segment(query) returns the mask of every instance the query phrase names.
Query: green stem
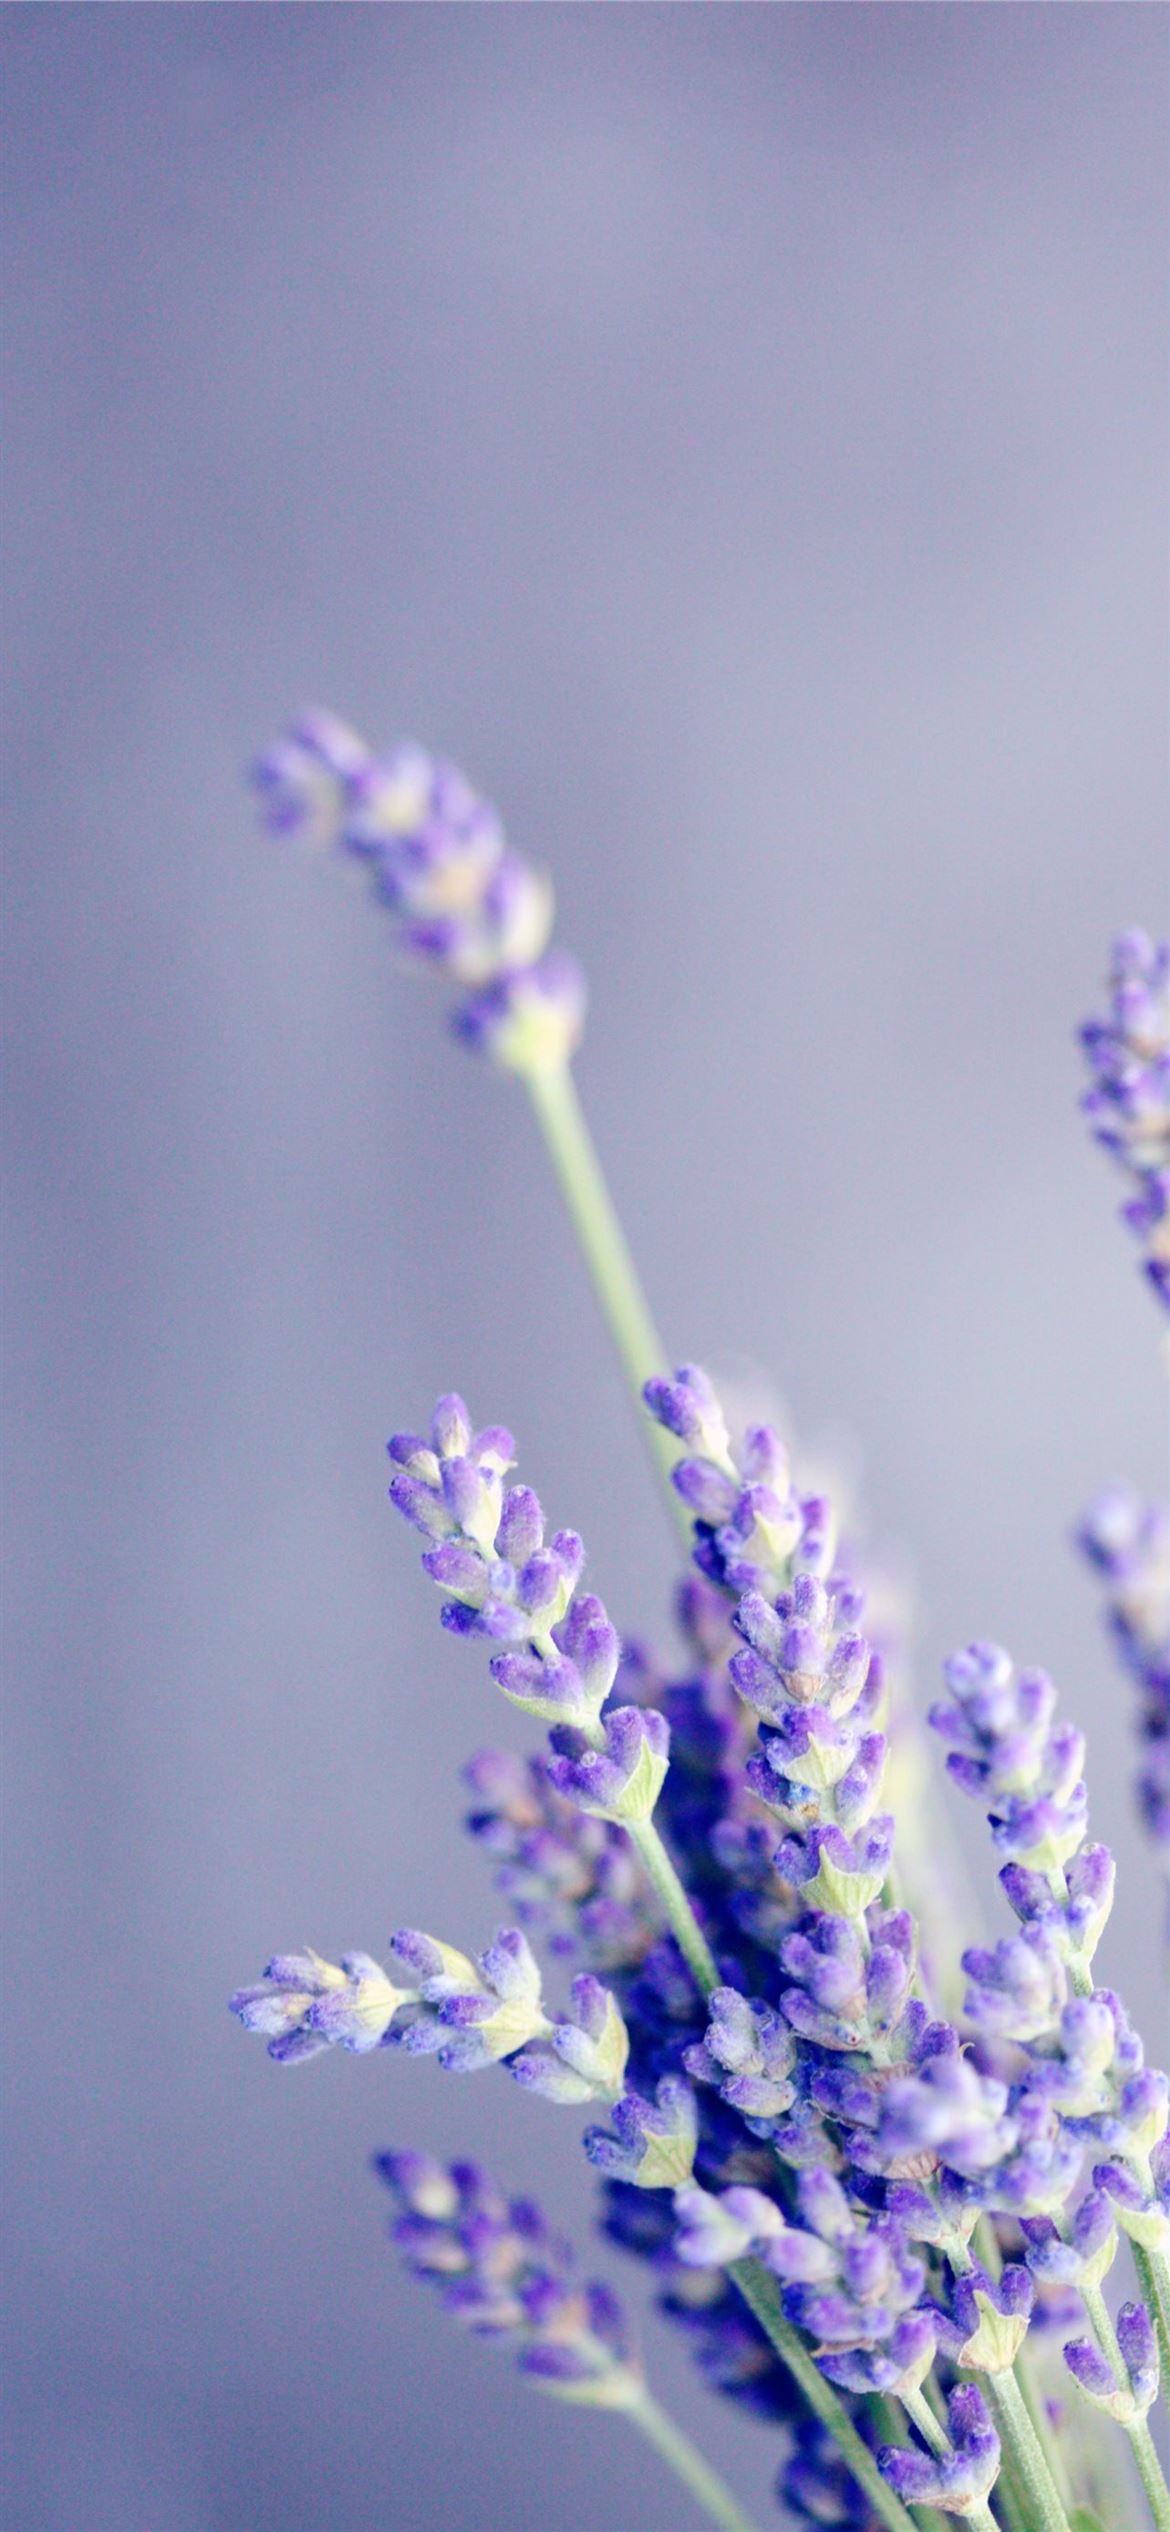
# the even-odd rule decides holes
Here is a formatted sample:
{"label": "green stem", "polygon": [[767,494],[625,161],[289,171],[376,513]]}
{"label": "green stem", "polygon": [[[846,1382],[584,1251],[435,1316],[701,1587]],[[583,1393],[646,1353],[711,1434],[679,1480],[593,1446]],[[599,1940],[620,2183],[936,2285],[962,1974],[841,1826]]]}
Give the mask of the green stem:
{"label": "green stem", "polygon": [[1167,2532],[1170,2527],[1170,2493],[1148,2425],[1142,2420],[1133,2422],[1127,2429],[1137,2469],[1150,2504],[1153,2520],[1158,2532]]}
{"label": "green stem", "polygon": [[759,2260],[750,2257],[731,2264],[728,2272],[774,2349],[799,2386],[813,2412],[837,2444],[845,2462],[888,2532],[916,2532],[912,2516],[882,2477],[873,2454],[862,2439],[831,2384],[820,2373],[795,2327],[785,2318],[775,2280]]}
{"label": "green stem", "polygon": [[670,1927],[703,1995],[709,1995],[721,1983],[716,1963],[692,1910],[689,1899],[653,1820],[628,1824],[629,1835],[666,1914]]}
{"label": "green stem", "polygon": [[679,1452],[675,1441],[642,1410],[642,1391],[646,1380],[665,1371],[669,1365],[606,1183],[569,1066],[524,1073],[525,1083],[603,1314],[638,1409],[640,1426],[689,1550],[691,1543],[691,1519],[669,1480]]}
{"label": "green stem", "polygon": [[[947,2435],[921,2390],[906,2390],[900,2395],[908,2415],[916,2426],[929,2448],[939,2458],[950,2457],[953,2450]],[[977,2527],[977,2532],[1000,2532],[986,2500],[977,2500],[966,2509],[966,2519]]]}
{"label": "green stem", "polygon": [[1026,2491],[1032,2532],[1070,2532],[1067,2516],[1047,2458],[1039,2440],[1014,2373],[1010,2369],[999,2373],[980,2374],[980,2385],[995,2418],[1002,2444],[1010,2451],[1014,2475]]}
{"label": "green stem", "polygon": [[[1149,2429],[1144,2419],[1121,2420],[1130,2441],[1136,2466],[1149,2500],[1157,2532],[1170,2532],[1170,2494]],[[1112,2367],[1118,2384],[1124,2386],[1127,2380],[1127,2370],[1110,2313],[1100,2287],[1083,2283],[1079,2291],[1100,2349]]]}
{"label": "green stem", "polygon": [[756,2532],[755,2526],[729,2490],[669,2414],[658,2403],[646,2389],[625,2413],[721,2532]]}
{"label": "green stem", "polygon": [[1170,2291],[1167,2284],[1166,2261],[1131,2238],[1131,2250],[1142,2296],[1150,2311],[1158,2340],[1161,2364],[1161,2387],[1164,2398],[1170,2399]]}

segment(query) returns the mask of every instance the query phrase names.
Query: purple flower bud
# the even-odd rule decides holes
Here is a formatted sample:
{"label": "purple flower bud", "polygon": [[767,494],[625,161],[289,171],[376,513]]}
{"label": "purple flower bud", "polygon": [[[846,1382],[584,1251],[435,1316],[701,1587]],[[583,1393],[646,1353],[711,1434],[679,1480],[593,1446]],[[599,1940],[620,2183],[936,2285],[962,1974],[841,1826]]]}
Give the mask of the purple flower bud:
{"label": "purple flower bud", "polygon": [[879,2467],[888,2483],[905,2503],[935,2504],[958,2514],[971,2512],[974,2504],[987,2498],[998,2474],[1000,2447],[981,2393],[974,2385],[957,2387],[948,2398],[948,2420],[952,2450],[941,2457],[901,2447],[883,2447],[878,2454]]}
{"label": "purple flower bud", "polygon": [[730,1440],[718,1397],[706,1374],[696,1365],[683,1365],[671,1380],[655,1377],[644,1383],[643,1398],[654,1419],[692,1450],[724,1463],[729,1458]]}

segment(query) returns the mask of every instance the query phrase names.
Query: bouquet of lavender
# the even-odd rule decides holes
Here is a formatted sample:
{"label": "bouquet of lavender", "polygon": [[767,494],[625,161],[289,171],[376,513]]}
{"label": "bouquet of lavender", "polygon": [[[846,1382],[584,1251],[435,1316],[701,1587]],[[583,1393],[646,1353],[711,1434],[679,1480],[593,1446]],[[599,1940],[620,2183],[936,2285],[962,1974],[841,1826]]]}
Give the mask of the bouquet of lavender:
{"label": "bouquet of lavender", "polygon": [[[1114,1859],[1090,1838],[1081,1736],[1048,1677],[982,1641],[954,1654],[930,1720],[953,1780],[985,1810],[1006,1908],[998,1937],[947,1958],[953,1902],[925,1834],[920,1733],[901,1688],[897,1645],[825,1496],[806,1491],[771,1426],[731,1432],[713,1383],[693,1364],[669,1371],[589,1139],[570,1071],[586,1008],[579,970],[550,944],[553,895],[460,774],[410,747],[380,759],[332,716],[311,714],[260,760],[255,775],[268,826],[365,861],[402,951],[458,988],[455,1031],[525,1083],[684,1540],[683,1676],[667,1679],[623,1640],[584,1577],[581,1537],[549,1525],[502,1425],[477,1427],[459,1395],[441,1398],[426,1432],[393,1435],[390,1499],[419,1535],[444,1626],[473,1641],[502,1696],[547,1730],[547,1747],[525,1760],[489,1750],[469,1765],[470,1822],[512,1921],[474,1954],[416,1928],[395,1933],[386,1956],[281,1954],[231,2007],[283,2065],[339,2047],[430,2054],[454,2074],[497,2067],[553,2105],[588,2112],[583,2147],[599,2178],[603,2230],[656,2270],[663,2314],[688,2333],[707,2379],[776,2424],[785,2441],[778,2494],[791,2519],[844,2532],[909,2532],[961,2514],[987,2532],[1170,2532],[1170,2500],[1148,2419],[1161,2380],[1170,2382],[1170,2089],[1092,1960],[1113,1899]],[[625,2415],[725,2532],[745,2532],[743,2508],[651,2393],[622,2310],[528,2200],[510,2200],[477,2165],[400,2151],[379,2157],[400,2251],[458,2321],[508,2342],[533,2388]],[[1116,945],[1110,1014],[1085,1028],[1091,1124],[1133,1181],[1126,1213],[1158,1299],[1170,1306],[1170,957],[1135,932]],[[1165,1517],[1116,1491],[1085,1515],[1081,1541],[1107,1583],[1110,1625],[1141,1695],[1141,1807],[1153,1835],[1170,1847],[1170,1670]],[[1120,2305],[1104,2289],[1122,2246],[1132,2272]]]}

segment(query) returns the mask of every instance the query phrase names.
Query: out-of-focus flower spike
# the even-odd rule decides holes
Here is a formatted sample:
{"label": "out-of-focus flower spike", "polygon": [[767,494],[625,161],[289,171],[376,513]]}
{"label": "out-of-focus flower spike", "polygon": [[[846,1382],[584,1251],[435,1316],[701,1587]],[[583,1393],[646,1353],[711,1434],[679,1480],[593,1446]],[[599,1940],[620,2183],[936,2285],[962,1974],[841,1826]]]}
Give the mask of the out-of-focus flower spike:
{"label": "out-of-focus flower spike", "polygon": [[274,834],[345,852],[370,873],[376,898],[390,915],[402,956],[443,976],[463,992],[453,1020],[458,1035],[508,1068],[529,1075],[563,1070],[582,1038],[586,988],[574,961],[548,946],[555,912],[551,881],[507,845],[499,817],[457,770],[409,743],[379,760],[358,736],[327,712],[306,713],[256,761],[252,777],[264,822]]}
{"label": "out-of-focus flower spike", "polygon": [[622,2409],[636,2406],[645,2386],[623,2309],[609,2286],[575,2282],[571,2248],[550,2230],[539,2209],[526,2200],[508,2201],[475,2165],[457,2163],[445,2168],[426,2155],[385,2153],[375,2158],[375,2169],[392,2194],[398,2211],[390,2231],[412,2272],[438,2287],[445,2309],[463,2326],[511,2345],[523,2374],[533,2387],[585,2405]]}
{"label": "out-of-focus flower spike", "polygon": [[1135,1190],[1121,1215],[1142,1244],[1146,1274],[1163,1305],[1170,1309],[1170,946],[1154,943],[1145,932],[1134,928],[1115,940],[1109,977],[1110,1005],[1107,1015],[1084,1023],[1079,1034],[1090,1073],[1090,1087],[1080,1102],[1096,1140],[1109,1150]]}

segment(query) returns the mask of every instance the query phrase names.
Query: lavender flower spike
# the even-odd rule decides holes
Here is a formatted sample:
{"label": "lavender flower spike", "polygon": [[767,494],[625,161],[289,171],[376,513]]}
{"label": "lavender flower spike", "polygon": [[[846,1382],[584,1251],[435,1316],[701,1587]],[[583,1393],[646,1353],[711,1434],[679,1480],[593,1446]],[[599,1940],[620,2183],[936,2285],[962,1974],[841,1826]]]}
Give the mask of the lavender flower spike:
{"label": "lavender flower spike", "polygon": [[613,2130],[587,2129],[583,2142],[590,2161],[607,2175],[644,2189],[678,2188],[691,2178],[698,2132],[695,2098],[688,2084],[669,2075],[660,2081],[653,2103],[633,2091],[626,2094],[613,2111]]}
{"label": "lavender flower spike", "polygon": [[417,1981],[411,1976],[396,1985],[369,1955],[359,1952],[345,1954],[338,1966],[310,1951],[300,1954],[278,1955],[269,1962],[260,1983],[234,1992],[229,2006],[246,2028],[266,2038],[269,2055],[282,2064],[300,2062],[335,2044],[362,2054],[387,2044],[396,2014],[417,1996]]}
{"label": "lavender flower spike", "polygon": [[1081,1104],[1096,1139],[1110,1151],[1135,1188],[1121,1215],[1145,1250],[1145,1272],[1163,1304],[1170,1309],[1170,948],[1135,928],[1115,941],[1109,980],[1111,1000],[1108,1017],[1087,1021],[1079,1033],[1092,1080]]}
{"label": "lavender flower spike", "polygon": [[1127,2427],[1146,2416],[1159,2387],[1159,2356],[1153,2325],[1144,2305],[1132,2302],[1121,2305],[1116,2324],[1117,2347],[1124,2364],[1125,2378],[1119,2381],[1117,2370],[1099,2349],[1083,2338],[1065,2344],[1063,2353],[1068,2369],[1089,2401]]}
{"label": "lavender flower spike", "polygon": [[733,1596],[750,1588],[776,1592],[788,1578],[795,1562],[807,1571],[826,1572],[831,1561],[833,1538],[821,1498],[798,1499],[793,1490],[787,1452],[779,1436],[769,1426],[753,1426],[733,1444],[713,1384],[698,1365],[684,1365],[669,1379],[655,1377],[644,1383],[642,1396],[657,1424],[685,1448],[671,1469],[671,1482],[693,1519],[695,1562],[709,1578]]}
{"label": "lavender flower spike", "polygon": [[547,948],[554,915],[550,880],[508,847],[499,818],[456,769],[413,745],[401,746],[382,759],[331,713],[306,712],[256,762],[252,775],[262,815],[271,832],[342,852],[371,874],[376,896],[392,917],[397,948],[404,957],[437,972],[464,990],[453,1025],[466,1042],[484,1048],[504,1067],[528,1074],[563,1068],[581,1038],[585,1007],[584,983],[573,960]]}

